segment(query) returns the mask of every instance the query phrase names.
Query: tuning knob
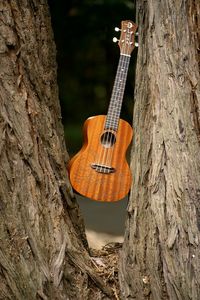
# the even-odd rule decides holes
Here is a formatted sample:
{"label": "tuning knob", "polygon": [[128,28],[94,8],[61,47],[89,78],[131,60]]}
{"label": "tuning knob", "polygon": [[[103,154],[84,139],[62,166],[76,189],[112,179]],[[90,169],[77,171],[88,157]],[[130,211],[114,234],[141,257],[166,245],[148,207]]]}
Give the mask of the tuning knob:
{"label": "tuning knob", "polygon": [[139,45],[136,41],[135,43],[135,47],[138,47]]}
{"label": "tuning knob", "polygon": [[113,41],[115,43],[119,41],[119,40],[115,37],[114,36]]}
{"label": "tuning knob", "polygon": [[115,31],[117,32],[122,30],[121,29],[117,27],[115,27]]}

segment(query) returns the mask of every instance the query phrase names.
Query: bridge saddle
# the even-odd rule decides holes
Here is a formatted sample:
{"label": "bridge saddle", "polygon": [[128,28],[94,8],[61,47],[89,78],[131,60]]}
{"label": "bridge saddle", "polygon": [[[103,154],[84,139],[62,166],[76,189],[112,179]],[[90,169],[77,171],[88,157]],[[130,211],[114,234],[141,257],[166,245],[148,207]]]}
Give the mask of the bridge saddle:
{"label": "bridge saddle", "polygon": [[94,163],[92,163],[91,166],[91,168],[95,170],[96,172],[106,174],[114,173],[115,172],[115,168],[105,165]]}

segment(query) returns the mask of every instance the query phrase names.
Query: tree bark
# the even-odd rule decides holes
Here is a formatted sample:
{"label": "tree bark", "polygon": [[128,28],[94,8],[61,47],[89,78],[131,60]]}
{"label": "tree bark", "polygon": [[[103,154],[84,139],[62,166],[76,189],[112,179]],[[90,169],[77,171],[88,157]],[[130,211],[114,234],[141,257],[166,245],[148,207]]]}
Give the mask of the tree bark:
{"label": "tree bark", "polygon": [[135,136],[132,154],[132,168],[134,180],[128,208],[127,226],[120,267],[120,281],[122,293],[122,299],[170,299],[177,300],[200,299],[200,253],[199,249],[200,237],[200,106],[200,81],[199,62],[200,38],[199,34],[200,22],[200,1],[172,0],[150,1],[137,1],[137,22],[139,26],[139,40],[133,125],[135,129]]}
{"label": "tree bark", "polygon": [[[55,48],[48,9],[46,0],[12,0],[0,2],[0,95],[1,99],[0,104],[0,217],[0,299],[17,299],[21,300],[34,299],[103,299],[103,293],[111,295],[110,289],[106,287],[95,271],[89,255],[84,232],[84,226],[67,177],[66,162],[68,158],[64,142],[64,135],[61,118],[56,78],[57,72]],[[92,290],[91,285],[100,287]]]}

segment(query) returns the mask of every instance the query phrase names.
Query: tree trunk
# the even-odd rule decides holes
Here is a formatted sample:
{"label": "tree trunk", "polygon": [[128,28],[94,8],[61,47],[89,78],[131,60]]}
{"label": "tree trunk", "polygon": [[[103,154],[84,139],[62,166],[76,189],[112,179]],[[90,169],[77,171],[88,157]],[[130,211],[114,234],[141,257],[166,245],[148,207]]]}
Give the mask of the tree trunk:
{"label": "tree trunk", "polygon": [[[88,253],[83,224],[68,181],[66,169],[67,154],[64,143],[64,135],[62,126],[56,79],[56,54],[46,0],[11,0],[9,1],[1,1],[0,8],[0,58],[1,62],[0,75],[0,137],[0,252],[0,299],[17,299],[21,300],[34,299],[102,299],[102,291],[111,296],[110,289],[106,287],[96,273]],[[100,288],[92,289],[91,279]]]}
{"label": "tree trunk", "polygon": [[199,33],[200,23],[200,3],[196,0],[172,0],[150,1],[137,1],[137,20],[139,27],[139,45],[137,66],[134,117],[135,136],[132,154],[132,169],[134,177],[134,181],[128,209],[127,227],[121,260],[121,267],[120,279],[122,294],[122,299],[168,299],[177,300],[200,299],[200,253],[199,249],[200,237],[200,114],[200,82],[199,61],[200,39]]}

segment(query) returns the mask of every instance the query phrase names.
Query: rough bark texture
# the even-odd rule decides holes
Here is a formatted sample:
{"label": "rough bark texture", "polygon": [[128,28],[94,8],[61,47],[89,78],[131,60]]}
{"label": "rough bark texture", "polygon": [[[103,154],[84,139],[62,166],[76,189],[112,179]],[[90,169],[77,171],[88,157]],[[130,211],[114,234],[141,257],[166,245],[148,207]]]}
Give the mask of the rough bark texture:
{"label": "rough bark texture", "polygon": [[[0,6],[0,147],[0,299],[20,299],[103,299],[101,290],[110,295],[110,288],[106,288],[93,269],[89,255],[86,250],[87,244],[85,239],[82,221],[80,217],[77,205],[72,199],[73,195],[67,178],[66,167],[67,155],[65,147],[56,80],[56,55],[47,3],[46,0],[12,0],[8,1],[1,1]],[[92,284],[90,279],[100,287],[95,296],[91,294],[92,290],[87,287]]]}
{"label": "rough bark texture", "polygon": [[134,181],[128,209],[127,227],[121,260],[121,268],[120,279],[122,294],[122,299],[168,299],[177,300],[200,299],[200,154],[200,81],[199,62],[200,40],[199,32],[200,24],[200,3],[196,0],[169,0],[153,1],[137,0],[137,20],[139,27],[139,45],[137,67],[134,118],[135,137],[132,154],[132,166]]}

